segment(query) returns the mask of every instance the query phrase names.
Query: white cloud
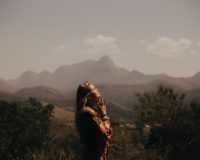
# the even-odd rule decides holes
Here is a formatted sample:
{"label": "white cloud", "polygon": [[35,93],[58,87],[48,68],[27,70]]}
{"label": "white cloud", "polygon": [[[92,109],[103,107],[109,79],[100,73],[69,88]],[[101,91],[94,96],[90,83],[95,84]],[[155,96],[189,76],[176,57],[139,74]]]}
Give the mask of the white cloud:
{"label": "white cloud", "polygon": [[200,41],[198,41],[197,44],[198,47],[200,47]]}
{"label": "white cloud", "polygon": [[107,54],[120,53],[120,51],[118,45],[116,43],[116,39],[114,37],[101,35],[102,34],[99,34],[94,37],[92,38],[86,38],[84,41],[84,42],[87,46],[88,47],[81,52],[84,52],[92,54]]}
{"label": "white cloud", "polygon": [[54,52],[55,51],[59,53],[64,52],[66,51],[66,47],[63,45],[58,45],[58,46],[54,48]]}
{"label": "white cloud", "polygon": [[145,49],[146,53],[151,54],[157,55],[161,57],[170,58],[179,58],[186,54],[190,54],[191,53],[190,50],[193,42],[188,39],[182,39],[176,40],[169,38],[165,37],[161,37],[157,39],[157,40],[150,43],[148,43],[145,45]]}

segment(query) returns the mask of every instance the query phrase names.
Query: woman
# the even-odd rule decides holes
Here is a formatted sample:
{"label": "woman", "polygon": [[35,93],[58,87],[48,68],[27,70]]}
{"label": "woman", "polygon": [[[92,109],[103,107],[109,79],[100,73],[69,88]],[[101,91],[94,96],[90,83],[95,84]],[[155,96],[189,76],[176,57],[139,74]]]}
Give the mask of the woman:
{"label": "woman", "polygon": [[101,95],[99,91],[94,84],[87,82],[84,83],[79,85],[77,92],[76,99],[76,107],[77,105],[76,117],[75,122],[76,120],[76,126],[79,133],[81,142],[85,145],[85,148],[83,156],[83,160],[106,160],[107,158],[107,152],[108,140],[111,139],[112,133],[112,129],[110,121],[106,111],[106,105],[101,97]]}

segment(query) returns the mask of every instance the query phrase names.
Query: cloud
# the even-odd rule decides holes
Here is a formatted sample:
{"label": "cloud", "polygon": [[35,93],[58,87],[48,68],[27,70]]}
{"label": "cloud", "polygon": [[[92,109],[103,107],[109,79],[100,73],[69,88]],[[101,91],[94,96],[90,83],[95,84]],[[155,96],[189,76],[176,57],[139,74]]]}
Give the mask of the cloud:
{"label": "cloud", "polygon": [[120,51],[118,45],[116,43],[117,40],[114,37],[101,35],[102,34],[100,34],[96,35],[96,36],[92,38],[90,37],[91,38],[86,38],[84,41],[84,42],[86,46],[86,48],[82,51],[84,52],[92,54],[111,54],[120,53]]}
{"label": "cloud", "polygon": [[197,44],[198,47],[200,47],[200,41],[198,41]]}
{"label": "cloud", "polygon": [[63,45],[58,45],[57,47],[53,48],[55,52],[56,51],[58,53],[65,52],[66,51],[66,47]]}
{"label": "cloud", "polygon": [[179,58],[186,54],[190,54],[191,52],[192,41],[188,39],[182,39],[176,40],[169,38],[165,37],[161,37],[157,39],[157,40],[150,43],[148,43],[145,45],[145,49],[146,53],[151,54],[157,55],[161,57],[168,58]]}

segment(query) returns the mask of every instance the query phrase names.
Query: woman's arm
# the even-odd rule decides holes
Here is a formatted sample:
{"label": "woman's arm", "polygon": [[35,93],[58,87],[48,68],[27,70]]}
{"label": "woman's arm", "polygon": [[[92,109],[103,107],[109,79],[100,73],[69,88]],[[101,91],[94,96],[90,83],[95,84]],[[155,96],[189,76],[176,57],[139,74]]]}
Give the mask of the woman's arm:
{"label": "woman's arm", "polygon": [[101,133],[107,137],[107,139],[110,139],[112,135],[112,129],[111,124],[108,117],[106,118],[108,119],[101,119],[98,115],[93,109],[89,107],[85,107],[86,110],[90,113],[92,120],[95,126],[96,124],[97,126],[97,127]]}

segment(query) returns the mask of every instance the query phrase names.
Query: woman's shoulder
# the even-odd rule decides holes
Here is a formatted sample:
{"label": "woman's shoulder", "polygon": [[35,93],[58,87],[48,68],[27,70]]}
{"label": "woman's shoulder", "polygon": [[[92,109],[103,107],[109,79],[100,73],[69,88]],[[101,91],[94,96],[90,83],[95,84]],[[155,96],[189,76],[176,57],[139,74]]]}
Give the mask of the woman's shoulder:
{"label": "woman's shoulder", "polygon": [[98,116],[98,115],[95,110],[90,107],[87,107],[87,106],[83,108],[80,113],[83,114],[88,114],[92,116],[93,117]]}
{"label": "woman's shoulder", "polygon": [[77,120],[81,123],[85,123],[87,121],[86,125],[91,124],[100,124],[101,122],[100,117],[99,119],[98,113],[93,110],[92,108],[88,107],[84,107],[79,113],[77,117]]}

